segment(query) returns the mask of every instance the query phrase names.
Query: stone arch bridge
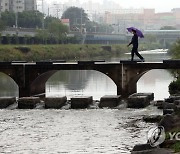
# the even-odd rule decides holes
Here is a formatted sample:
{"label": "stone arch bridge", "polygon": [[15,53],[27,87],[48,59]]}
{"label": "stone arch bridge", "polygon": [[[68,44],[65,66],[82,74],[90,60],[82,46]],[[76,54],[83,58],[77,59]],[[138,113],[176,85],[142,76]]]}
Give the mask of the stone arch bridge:
{"label": "stone arch bridge", "polygon": [[155,69],[180,69],[180,60],[165,60],[162,62],[144,62],[146,63],[136,62],[124,61],[118,62],[84,61],[79,61],[75,63],[57,62],[59,61],[53,62],[40,62],[30,63],[14,61],[15,62],[0,62],[0,72],[4,73],[10,77],[16,82],[19,87],[19,97],[27,97],[40,94],[45,93],[45,84],[48,79],[56,72],[60,70],[95,70],[101,72],[109,77],[113,80],[117,87],[117,94],[126,97],[133,93],[137,92],[137,82],[141,77],[144,74],[150,70]]}

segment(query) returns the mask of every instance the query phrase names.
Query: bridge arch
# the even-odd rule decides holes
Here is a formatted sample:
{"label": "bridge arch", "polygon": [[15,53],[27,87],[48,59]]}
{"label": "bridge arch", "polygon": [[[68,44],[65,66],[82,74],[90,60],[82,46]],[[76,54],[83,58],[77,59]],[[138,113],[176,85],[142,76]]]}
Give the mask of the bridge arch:
{"label": "bridge arch", "polygon": [[10,97],[17,97],[19,96],[19,92],[17,91],[19,91],[19,87],[17,83],[14,79],[10,74],[4,72],[0,72],[0,79],[1,77],[0,84],[1,84],[0,88],[1,86],[0,90],[1,96]]}
{"label": "bridge arch", "polygon": [[32,82],[30,86],[30,94],[31,96],[43,94],[45,93],[45,84],[50,77],[55,73],[58,71],[54,70],[50,71],[44,72],[40,74],[39,72],[38,75]]}
{"label": "bridge arch", "polygon": [[149,71],[148,71],[144,74],[141,76],[137,82],[137,92],[153,92],[155,96],[155,99],[159,100],[164,99],[164,98],[169,96],[168,87],[170,83],[174,80],[174,78],[170,72],[169,73],[167,69],[153,69]]}
{"label": "bridge arch", "polygon": [[[85,84],[80,82],[82,82],[82,79],[84,83],[86,79],[87,80],[88,80],[87,77],[90,77],[91,75],[96,75],[97,77],[97,79],[99,83],[96,83],[100,86],[102,86],[102,85],[100,85],[105,83],[100,83],[105,80],[109,83],[113,85],[111,86],[109,86],[115,88],[112,90],[115,90],[114,94],[117,94],[117,86],[113,80],[106,74],[103,72],[96,70],[90,69],[88,70],[56,70],[44,72],[40,74],[32,81],[31,88],[31,96],[40,94],[45,93],[46,86],[46,82],[54,75],[59,72],[62,73],[67,73],[67,75],[69,81],[73,81],[73,79],[80,83],[81,84]],[[80,78],[81,75],[84,76],[84,79]],[[70,74],[67,72],[71,71],[71,74]],[[106,88],[107,92],[111,92],[110,91],[110,90],[108,91]],[[68,87],[66,88],[70,88],[72,87]],[[78,88],[82,88],[84,87],[80,87]],[[91,77],[92,79],[93,77],[93,76]],[[98,79],[99,76],[100,79]],[[104,84],[103,86],[103,87],[105,86]],[[78,74],[81,73],[80,75]],[[86,72],[86,76],[85,74]],[[63,72],[64,71],[66,72]],[[88,81],[87,82],[88,84]]]}

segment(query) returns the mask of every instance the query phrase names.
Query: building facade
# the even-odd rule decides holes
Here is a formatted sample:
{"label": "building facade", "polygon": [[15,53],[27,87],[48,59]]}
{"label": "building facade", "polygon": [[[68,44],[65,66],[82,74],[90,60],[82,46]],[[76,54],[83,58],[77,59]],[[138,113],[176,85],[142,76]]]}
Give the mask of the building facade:
{"label": "building facade", "polygon": [[25,8],[26,11],[33,10],[37,10],[37,5],[36,0],[24,0]]}
{"label": "building facade", "polygon": [[1,12],[8,11],[9,11],[9,0],[0,0],[1,8],[0,6]]}
{"label": "building facade", "polygon": [[176,9],[172,9],[171,12],[156,13],[155,10],[156,9],[140,9],[139,11],[135,10],[133,13],[133,10],[126,10],[128,9],[121,10],[121,12],[114,13],[110,12],[105,12],[104,16],[104,20],[106,24],[113,25],[117,28],[116,33],[119,31],[121,32],[125,32],[127,27],[131,27],[132,26],[141,28],[139,29],[147,30],[151,30],[160,29],[165,26],[171,26],[177,28],[175,29],[179,29],[180,27],[180,8],[174,8]]}
{"label": "building facade", "polygon": [[0,6],[1,4],[0,11],[3,12],[7,11],[20,12],[32,10],[36,10],[36,0],[0,0]]}
{"label": "building facade", "polygon": [[25,9],[24,4],[24,0],[9,0],[9,11],[18,12],[23,12]]}

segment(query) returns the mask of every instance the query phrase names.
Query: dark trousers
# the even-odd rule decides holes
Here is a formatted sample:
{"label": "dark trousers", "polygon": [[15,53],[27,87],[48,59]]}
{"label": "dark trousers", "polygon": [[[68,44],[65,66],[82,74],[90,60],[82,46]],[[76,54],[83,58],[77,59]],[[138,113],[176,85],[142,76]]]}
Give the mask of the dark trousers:
{"label": "dark trousers", "polygon": [[145,59],[139,54],[138,49],[138,48],[133,47],[131,51],[131,59],[133,62],[134,56],[135,53],[141,60]]}

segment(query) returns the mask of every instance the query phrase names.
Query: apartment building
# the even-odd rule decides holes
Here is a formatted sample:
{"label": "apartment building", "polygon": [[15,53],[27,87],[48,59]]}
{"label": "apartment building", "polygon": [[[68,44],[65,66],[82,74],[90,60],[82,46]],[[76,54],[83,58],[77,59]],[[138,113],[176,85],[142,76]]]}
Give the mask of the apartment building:
{"label": "apartment building", "polygon": [[21,12],[31,10],[36,10],[36,0],[0,0],[0,6],[1,4],[0,11],[2,12],[6,11]]}
{"label": "apartment building", "polygon": [[25,9],[24,0],[9,0],[9,11],[18,12],[23,12]]}
{"label": "apartment building", "polygon": [[33,10],[37,10],[37,5],[36,0],[24,0],[24,4],[25,8],[26,11]]}
{"label": "apartment building", "polygon": [[1,8],[0,6],[1,12],[8,11],[9,11],[9,0],[0,0]]}

